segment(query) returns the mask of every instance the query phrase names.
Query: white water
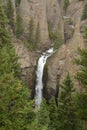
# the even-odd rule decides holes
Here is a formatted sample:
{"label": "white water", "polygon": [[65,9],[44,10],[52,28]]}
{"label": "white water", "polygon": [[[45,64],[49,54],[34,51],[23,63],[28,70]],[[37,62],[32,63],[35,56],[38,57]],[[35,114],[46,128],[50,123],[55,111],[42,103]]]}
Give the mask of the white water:
{"label": "white water", "polygon": [[40,106],[40,105],[42,101],[43,95],[42,96],[43,86],[43,81],[42,83],[43,73],[44,67],[46,63],[47,58],[51,56],[53,53],[53,48],[50,48],[50,49],[46,51],[46,52],[42,54],[38,61],[37,69],[36,74],[36,79],[37,77],[36,82],[35,90],[36,92],[36,98],[35,103],[36,101],[36,106]]}

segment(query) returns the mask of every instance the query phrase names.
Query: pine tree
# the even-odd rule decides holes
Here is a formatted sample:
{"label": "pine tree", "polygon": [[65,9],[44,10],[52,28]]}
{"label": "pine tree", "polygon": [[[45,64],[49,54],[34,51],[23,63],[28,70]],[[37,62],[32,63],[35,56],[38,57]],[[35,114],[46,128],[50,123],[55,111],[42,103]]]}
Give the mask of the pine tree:
{"label": "pine tree", "polygon": [[17,38],[20,38],[23,33],[23,27],[22,18],[20,14],[18,12],[17,17],[16,30],[16,34]]}
{"label": "pine tree", "polygon": [[77,95],[77,101],[78,115],[81,120],[82,120],[83,124],[83,125],[85,128],[83,129],[87,129],[87,49],[78,49],[78,54],[79,52],[80,58],[79,59],[75,59],[76,64],[80,66],[80,69],[77,73],[77,79],[78,79],[80,83],[83,88],[84,91],[78,94]]}
{"label": "pine tree", "polygon": [[14,12],[13,5],[11,0],[8,0],[7,5],[6,13],[9,20],[9,24],[13,30],[14,31],[15,31],[15,27],[14,18]]}
{"label": "pine tree", "polygon": [[54,46],[54,50],[58,49],[59,48],[62,43],[63,45],[63,41],[61,31],[56,31],[53,35]]}
{"label": "pine tree", "polygon": [[77,79],[79,80],[83,87],[87,88],[87,49],[82,49],[82,51],[79,47],[78,52],[79,56],[80,54],[80,58],[79,59],[75,59],[75,63],[80,66],[80,71],[77,72]]}
{"label": "pine tree", "polygon": [[84,92],[77,94],[77,100],[76,104],[77,102],[76,106],[77,104],[77,110],[79,111],[77,111],[79,119],[80,119],[83,125],[84,130],[86,130],[87,128],[87,91],[85,92]]}
{"label": "pine tree", "polygon": [[58,108],[55,101],[54,97],[52,97],[49,103],[49,115],[50,119],[49,130],[56,130],[58,124],[57,120],[58,121],[57,119],[58,113]]}
{"label": "pine tree", "polygon": [[7,46],[5,46],[0,49],[0,82],[0,130],[8,130],[12,129],[16,130],[23,130],[27,128],[31,121],[31,114],[34,115],[33,113],[32,104],[30,100],[29,102],[29,93],[28,89],[22,82],[20,78],[20,71],[19,66],[17,62],[17,57],[16,57],[14,49],[12,47],[10,48]]}
{"label": "pine tree", "polygon": [[39,22],[38,22],[35,35],[35,44],[36,48],[37,46],[40,42],[40,27]]}
{"label": "pine tree", "polygon": [[49,114],[48,107],[45,100],[44,100],[40,107],[36,109],[35,115],[36,115],[33,121],[34,122],[30,122],[32,123],[29,125],[29,130],[50,130],[48,128],[50,120],[49,118]]}
{"label": "pine tree", "polygon": [[69,73],[66,78],[62,84],[61,87],[62,87],[61,90],[62,88],[61,93],[59,98],[58,107],[58,117],[57,121],[58,120],[57,122],[58,126],[57,124],[57,129],[55,130],[62,130],[60,129],[65,130],[77,130],[79,129],[78,122],[78,118],[76,114],[75,101],[74,103],[73,97],[72,95],[74,91],[73,86],[73,84],[70,78]]}
{"label": "pine tree", "polygon": [[30,44],[33,44],[34,42],[34,22],[32,18],[31,18],[29,22],[29,35],[28,40]]}
{"label": "pine tree", "polygon": [[42,128],[43,127],[47,128],[50,122],[49,115],[48,107],[45,100],[44,100],[41,105],[39,110],[38,111],[37,116],[39,128],[40,126]]}
{"label": "pine tree", "polygon": [[8,33],[7,29],[6,25],[7,26],[8,21],[5,15],[1,5],[0,6],[0,48],[4,46],[5,45],[9,45],[11,43],[9,33]]}

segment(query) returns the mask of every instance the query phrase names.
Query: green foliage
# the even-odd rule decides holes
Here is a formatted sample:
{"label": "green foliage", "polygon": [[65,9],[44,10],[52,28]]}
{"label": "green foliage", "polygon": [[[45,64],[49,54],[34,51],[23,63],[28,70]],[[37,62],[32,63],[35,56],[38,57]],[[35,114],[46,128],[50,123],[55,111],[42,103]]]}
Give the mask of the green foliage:
{"label": "green foliage", "polygon": [[29,22],[29,34],[28,39],[29,43],[32,43],[33,45],[34,39],[34,22],[32,17]]}
{"label": "green foliage", "polygon": [[16,57],[14,49],[11,47],[5,46],[0,49],[0,82],[0,115],[0,128],[4,130],[14,129],[16,130],[16,129],[20,130],[21,129],[23,130],[28,127],[29,122],[31,119],[29,112],[31,113],[32,111],[32,109],[30,109],[32,106],[29,101],[29,95],[28,88],[24,85],[20,79],[19,66],[17,63],[17,57]]}
{"label": "green foliage", "polygon": [[83,34],[84,39],[87,39],[87,26],[85,27],[84,28],[84,36]]}
{"label": "green foliage", "polygon": [[61,31],[58,31],[54,33],[54,39],[53,37],[54,41],[54,50],[58,49],[63,43],[63,39],[62,36]]}
{"label": "green foliage", "polygon": [[52,32],[50,23],[48,23],[48,28],[49,36],[52,41],[54,41],[56,38],[55,34]]}
{"label": "green foliage", "polygon": [[28,43],[30,44],[27,45],[29,49],[35,50],[38,46],[38,45],[40,42],[40,27],[39,23],[37,24],[36,29],[36,31],[34,27],[34,22],[32,18],[31,18],[29,22],[29,30]]}
{"label": "green foliage", "polygon": [[10,37],[8,33],[7,29],[6,25],[7,26],[8,21],[4,13],[4,10],[3,12],[1,5],[0,8],[0,48],[4,46],[5,45],[9,45],[11,41],[10,42]]}
{"label": "green foliage", "polygon": [[15,31],[15,27],[14,18],[14,12],[13,5],[11,0],[8,0],[7,5],[6,13],[9,20],[9,24],[13,30],[14,31]]}
{"label": "green foliage", "polygon": [[23,33],[23,27],[22,18],[19,12],[17,15],[16,30],[16,34],[17,38],[20,38]]}
{"label": "green foliage", "polygon": [[58,117],[57,119],[58,115],[58,108],[55,102],[55,100],[53,96],[50,101],[49,110],[49,115],[50,119],[49,130],[56,130],[58,125],[58,119],[57,121]]}
{"label": "green foliage", "polygon": [[83,92],[85,93],[81,93],[77,95],[77,100],[78,114],[80,119],[86,121],[87,123],[87,115],[86,117],[87,113],[87,92]]}
{"label": "green foliage", "polygon": [[63,40],[61,30],[58,30],[54,32],[52,32],[51,27],[50,23],[49,25],[48,23],[48,28],[49,36],[51,40],[54,45],[54,50],[58,49],[61,45],[62,43],[63,45]]}
{"label": "green foliage", "polygon": [[29,32],[28,41],[28,45],[27,45],[29,49],[30,49],[30,48],[34,50],[35,49],[37,45],[35,45],[34,34],[34,22],[32,17],[29,22]]}
{"label": "green foliage", "polygon": [[74,90],[73,88],[73,84],[70,78],[69,73],[61,86],[62,88],[61,93],[59,98],[58,109],[58,130],[73,130],[71,129],[77,130],[79,129],[78,124],[77,116],[76,114],[75,103],[73,99],[73,94]]}
{"label": "green foliage", "polygon": [[75,63],[80,66],[80,70],[77,74],[77,79],[79,80],[82,85],[82,86],[87,88],[87,49],[80,49],[79,47],[78,52],[79,56],[80,54],[80,58],[79,59],[75,59]]}
{"label": "green foliage", "polygon": [[45,99],[42,103],[40,108],[39,109],[37,108],[35,113],[36,115],[34,119],[31,123],[30,127],[29,125],[29,130],[48,130],[48,126],[50,121],[49,116],[48,106],[47,105]]}
{"label": "green foliage", "polygon": [[0,3],[0,25],[1,27],[5,27],[8,22],[7,17],[6,17],[1,5]]}
{"label": "green foliage", "polygon": [[[15,50],[13,48],[10,43],[11,43],[10,37],[7,35],[9,35],[6,28],[6,18],[2,9],[0,5],[0,31],[1,33],[3,29],[3,35],[0,35],[0,44],[1,42],[0,51],[0,130],[20,130],[29,129],[29,126],[33,120],[34,120],[35,116],[32,106],[32,102],[29,99],[29,93],[28,89],[25,85],[21,80],[20,75],[20,69],[18,64],[17,61],[18,58],[17,57],[15,54]],[[32,117],[31,119],[31,115],[33,115]],[[4,39],[6,40],[3,40]]]}
{"label": "green foliage", "polygon": [[73,84],[69,75],[69,73],[63,82],[61,86],[61,91],[58,102],[58,106],[56,106],[55,100],[53,97],[50,101],[49,106],[49,114],[50,120],[48,130],[82,130],[82,124],[80,124],[81,120],[80,122],[80,118],[78,118],[76,103],[76,99],[74,98],[74,94],[75,90],[73,88]]}
{"label": "green foliage", "polygon": [[84,7],[83,13],[82,16],[82,20],[85,20],[87,17],[87,2]]}
{"label": "green foliage", "polygon": [[63,8],[66,14],[66,11],[69,5],[69,0],[64,0],[64,3]]}
{"label": "green foliage", "polygon": [[81,89],[84,89],[84,92],[82,92],[79,94],[77,94],[77,104],[76,102],[78,110],[78,115],[80,119],[81,119],[83,123],[82,122],[84,129],[87,129],[87,49],[78,49],[78,54],[79,52],[80,58],[79,59],[75,59],[75,63],[80,66],[80,71],[77,72],[77,79],[79,80],[80,84],[83,88]]}
{"label": "green foliage", "polygon": [[[7,130],[12,129],[16,129],[20,130],[20,129],[24,130],[24,128],[28,127],[29,122],[27,122],[31,120],[31,116],[29,119],[29,111],[31,114],[32,109],[30,109],[32,105],[30,104],[29,100],[29,96],[28,88],[23,84],[19,78],[18,70],[18,66],[15,60],[15,54],[13,52],[13,48],[12,50],[7,48],[8,47],[5,47],[0,50],[0,64],[1,62],[0,71],[0,99],[1,97],[0,104],[0,125],[1,129]],[[11,56],[9,53],[9,51],[12,54]]]}
{"label": "green foliage", "polygon": [[78,111],[77,111],[79,119],[81,120],[81,124],[83,125],[83,129],[86,130],[87,128],[87,91],[79,94],[77,94],[77,100],[76,104],[77,108]]}
{"label": "green foliage", "polygon": [[45,100],[42,102],[42,103],[37,115],[38,123],[39,127],[44,127],[45,126],[47,128],[49,124],[50,120],[49,118],[49,114],[48,107]]}
{"label": "green foliage", "polygon": [[18,58],[17,57],[15,54],[15,52],[13,48],[11,47],[9,48],[8,46],[4,46],[0,51],[0,65],[1,63],[0,68],[0,75],[1,77],[4,73],[9,74],[11,71],[13,75],[14,74],[15,77],[19,77],[20,76],[19,71],[19,65],[17,63]]}

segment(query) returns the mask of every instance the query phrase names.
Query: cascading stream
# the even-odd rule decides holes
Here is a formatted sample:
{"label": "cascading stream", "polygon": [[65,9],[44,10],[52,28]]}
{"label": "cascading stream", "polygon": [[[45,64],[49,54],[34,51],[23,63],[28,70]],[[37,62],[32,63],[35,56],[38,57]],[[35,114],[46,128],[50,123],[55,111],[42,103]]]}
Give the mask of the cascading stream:
{"label": "cascading stream", "polygon": [[42,54],[38,61],[37,69],[36,74],[36,79],[37,77],[36,82],[35,90],[36,94],[36,98],[35,103],[36,101],[36,106],[39,107],[42,101],[42,97],[43,97],[42,93],[43,89],[43,82],[42,81],[43,77],[43,73],[44,67],[46,63],[47,58],[51,56],[53,53],[53,48],[50,48],[50,49],[46,51],[46,52]]}

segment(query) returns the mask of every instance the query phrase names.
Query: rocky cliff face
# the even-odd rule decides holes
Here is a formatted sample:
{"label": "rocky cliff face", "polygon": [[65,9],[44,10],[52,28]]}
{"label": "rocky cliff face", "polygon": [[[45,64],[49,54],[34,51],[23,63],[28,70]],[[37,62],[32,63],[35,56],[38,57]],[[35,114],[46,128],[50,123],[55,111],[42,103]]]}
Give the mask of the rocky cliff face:
{"label": "rocky cliff face", "polygon": [[58,28],[59,26],[60,28],[61,22],[61,12],[59,4],[60,3],[56,0],[32,0],[34,1],[30,0],[31,1],[27,0],[21,0],[20,9],[21,14],[22,16],[25,29],[25,33],[27,33],[28,29],[29,21],[32,17],[35,25],[36,26],[39,21],[40,26],[41,36],[41,43],[45,45],[50,44],[49,35],[48,28],[49,24],[51,25],[51,29],[54,30]]}
{"label": "rocky cliff face", "polygon": [[[53,95],[56,96],[58,91],[58,84],[60,84],[67,74],[69,72],[75,84],[77,91],[80,91],[81,89],[79,83],[76,81],[75,76],[76,73],[79,68],[74,64],[73,63],[74,58],[78,57],[78,55],[77,51],[78,47],[83,48],[84,48],[84,41],[81,33],[80,32],[81,20],[82,12],[84,4],[83,1],[79,1],[75,0],[73,1],[71,1],[69,6],[67,12],[66,16],[73,19],[74,23],[75,21],[74,32],[73,37],[69,40],[63,45],[62,45],[56,53],[50,58],[49,59],[46,66],[48,67],[46,67],[47,79],[49,79],[45,81],[45,87],[44,85],[46,92],[45,90],[45,95],[43,95],[47,98],[49,98]],[[67,31],[69,31],[68,29]],[[47,95],[46,93],[47,91]]]}
{"label": "rocky cliff face", "polygon": [[51,28],[53,31],[57,29],[61,26],[61,21],[62,23],[61,18],[62,20],[62,16],[61,13],[62,15],[61,8],[61,7],[58,1],[56,0],[47,0],[46,3],[46,11],[47,21],[49,25],[50,23]]}
{"label": "rocky cliff face", "polygon": [[41,39],[41,43],[45,44],[49,43],[49,40],[48,27],[46,15],[46,2],[43,0],[32,0],[34,1],[30,0],[31,1],[25,0],[26,1],[22,0],[21,0],[20,9],[21,14],[22,16],[25,29],[26,34],[28,30],[29,20],[32,18],[36,27],[37,23],[41,24],[40,25]]}

